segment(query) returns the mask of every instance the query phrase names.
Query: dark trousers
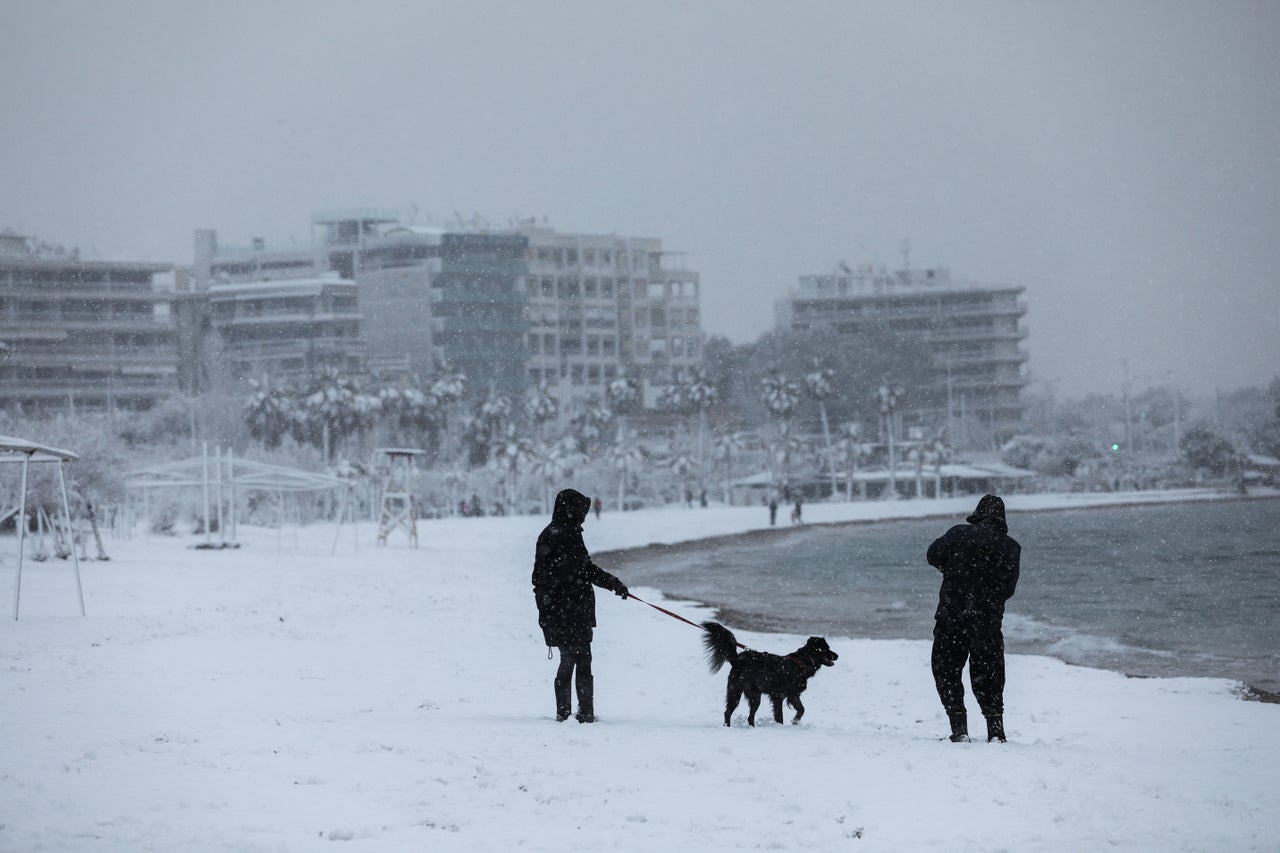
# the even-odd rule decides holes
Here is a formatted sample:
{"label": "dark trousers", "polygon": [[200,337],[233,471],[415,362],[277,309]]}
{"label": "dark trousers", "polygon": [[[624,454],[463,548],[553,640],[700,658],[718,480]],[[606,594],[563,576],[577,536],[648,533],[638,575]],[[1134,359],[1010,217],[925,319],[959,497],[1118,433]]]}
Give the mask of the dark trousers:
{"label": "dark trousers", "polygon": [[575,683],[579,715],[594,716],[593,692],[592,656],[590,642],[559,645],[560,661],[554,682],[557,712],[558,716],[567,716],[572,712],[570,688],[571,683]]}
{"label": "dark trousers", "polygon": [[932,670],[938,694],[947,714],[951,716],[965,713],[965,693],[961,677],[964,666],[968,661],[970,680],[974,695],[984,716],[1002,715],[1003,711],[1003,692],[1005,681],[1005,670],[1003,637],[1000,624],[938,621],[935,626],[932,654]]}

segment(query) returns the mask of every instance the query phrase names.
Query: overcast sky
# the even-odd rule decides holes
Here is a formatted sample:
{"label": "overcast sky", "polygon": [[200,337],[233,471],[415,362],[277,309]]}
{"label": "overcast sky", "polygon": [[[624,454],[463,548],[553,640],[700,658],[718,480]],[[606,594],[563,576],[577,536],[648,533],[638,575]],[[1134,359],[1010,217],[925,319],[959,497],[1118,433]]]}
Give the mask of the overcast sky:
{"label": "overcast sky", "polygon": [[702,274],[705,330],[745,342],[771,327],[774,302],[804,273],[828,271],[839,261],[900,266],[906,238],[912,266],[948,266],[956,277],[1025,286],[1032,377],[1054,382],[1059,396],[1120,389],[1123,358],[1138,388],[1174,379],[1195,393],[1266,382],[1280,365],[1280,2],[913,3],[601,2],[0,2],[6,36],[0,55],[0,225],[105,257],[191,263],[193,229],[213,226],[224,243],[308,241],[310,211],[336,207],[416,208],[437,220],[478,213],[494,223],[535,214],[561,230],[659,237]]}

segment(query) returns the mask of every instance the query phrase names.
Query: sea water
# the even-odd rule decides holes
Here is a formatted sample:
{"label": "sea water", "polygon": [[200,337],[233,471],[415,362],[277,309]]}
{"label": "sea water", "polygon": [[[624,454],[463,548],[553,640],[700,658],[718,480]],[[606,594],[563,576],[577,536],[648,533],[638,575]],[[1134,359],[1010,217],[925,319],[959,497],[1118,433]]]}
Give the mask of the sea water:
{"label": "sea water", "polygon": [[[1133,675],[1226,677],[1272,692],[1280,691],[1280,500],[1266,499],[1009,513],[1010,534],[1022,544],[1021,576],[1015,596],[1007,603],[1004,627],[1008,652],[1046,654],[1074,664],[1112,669]],[[706,602],[719,608],[721,621],[746,628],[828,636],[930,639],[941,575],[925,562],[925,550],[958,518],[787,528],[747,537],[616,556],[608,565],[631,585],[656,587],[669,597]]]}

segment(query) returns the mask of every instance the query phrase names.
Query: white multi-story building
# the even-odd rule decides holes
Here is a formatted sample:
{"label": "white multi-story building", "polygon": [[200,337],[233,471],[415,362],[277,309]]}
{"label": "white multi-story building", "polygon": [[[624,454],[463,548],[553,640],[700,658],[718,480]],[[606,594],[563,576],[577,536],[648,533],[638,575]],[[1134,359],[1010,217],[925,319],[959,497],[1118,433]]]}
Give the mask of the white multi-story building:
{"label": "white multi-story building", "polygon": [[527,226],[517,230],[528,239],[526,289],[528,297],[527,370],[529,384],[560,388],[561,399],[603,395],[610,381],[628,375],[641,382],[647,404],[652,405],[657,389],[669,383],[674,373],[701,363],[704,336],[701,327],[698,274],[670,262],[676,255],[664,253],[660,239],[562,233],[545,227]]}
{"label": "white multi-story building", "polygon": [[889,271],[867,267],[851,269],[841,264],[833,273],[799,276],[799,288],[778,302],[778,327],[795,331],[830,329],[842,335],[856,336],[860,330],[875,324],[897,335],[913,337],[926,343],[931,354],[932,388],[926,390],[937,405],[910,413],[915,421],[935,427],[965,422],[981,424],[997,442],[1019,431],[1024,409],[1019,395],[1026,382],[1021,367],[1029,357],[1019,344],[1028,334],[1019,321],[1027,309],[1020,297],[1026,288],[1019,286],[1001,286],[954,280],[947,269],[929,269]]}
{"label": "white multi-story building", "polygon": [[[294,278],[310,280],[329,272],[356,282],[359,332],[348,337],[366,351],[369,368],[377,372],[408,371],[427,376],[445,364],[473,374],[473,393],[485,393],[476,383],[512,391],[539,384],[552,389],[564,404],[604,394],[611,380],[631,376],[641,384],[648,406],[677,372],[701,363],[704,337],[701,327],[698,273],[681,267],[658,239],[567,233],[530,223],[501,228],[470,224],[441,227],[402,226],[393,212],[358,210],[315,214],[311,225],[323,232],[313,247],[268,251],[260,241],[248,248],[220,249],[213,231],[197,232],[194,279],[234,300],[238,291],[226,285]],[[220,315],[213,322],[224,335],[228,330]]]}

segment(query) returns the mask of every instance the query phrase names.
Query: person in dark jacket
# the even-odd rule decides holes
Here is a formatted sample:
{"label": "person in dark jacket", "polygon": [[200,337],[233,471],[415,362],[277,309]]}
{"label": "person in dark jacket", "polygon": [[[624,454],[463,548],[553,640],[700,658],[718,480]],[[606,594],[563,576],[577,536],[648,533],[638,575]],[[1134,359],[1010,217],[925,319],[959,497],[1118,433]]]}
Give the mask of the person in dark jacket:
{"label": "person in dark jacket", "polygon": [[609,590],[626,600],[629,590],[617,577],[599,568],[592,562],[582,537],[582,527],[592,506],[592,499],[572,489],[564,489],[556,496],[551,522],[542,532],[537,541],[532,582],[541,627],[548,647],[555,646],[560,650],[560,664],[554,680],[557,722],[566,720],[571,714],[571,682],[576,688],[578,711],[576,717],[581,724],[595,722],[591,644],[596,623],[594,585]]}
{"label": "person in dark jacket", "polygon": [[929,546],[926,561],[942,573],[932,652],[932,670],[938,694],[950,721],[952,742],[969,741],[962,672],[967,660],[973,693],[987,722],[988,740],[1006,741],[1003,725],[1003,695],[1005,671],[1002,625],[1005,602],[1013,596],[1019,578],[1020,544],[1007,535],[1004,503],[999,496],[985,495],[965,524],[954,526]]}

